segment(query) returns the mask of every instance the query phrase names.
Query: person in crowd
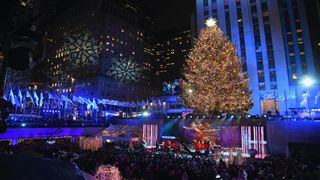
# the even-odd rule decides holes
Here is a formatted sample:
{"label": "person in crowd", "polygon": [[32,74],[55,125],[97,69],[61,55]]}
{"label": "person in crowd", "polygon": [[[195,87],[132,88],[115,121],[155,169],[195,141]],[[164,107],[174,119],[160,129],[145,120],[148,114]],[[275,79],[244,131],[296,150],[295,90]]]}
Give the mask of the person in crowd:
{"label": "person in crowd", "polygon": [[[316,161],[305,161],[292,158],[287,159],[281,156],[268,156],[263,159],[247,158],[244,163],[240,164],[236,162],[226,164],[222,159],[218,160],[210,158],[201,158],[189,156],[185,156],[182,154],[163,151],[151,151],[142,147],[139,143],[135,144],[113,142],[104,144],[104,148],[94,151],[80,149],[79,144],[64,140],[60,140],[52,144],[45,143],[41,141],[22,142],[14,146],[0,146],[0,155],[5,155],[9,156],[13,154],[25,151],[34,151],[43,154],[45,157],[70,161],[70,160],[77,164],[82,171],[95,175],[101,165],[109,165],[118,168],[123,179],[144,179],[148,180],[167,179],[187,180],[198,179],[231,179],[248,180],[263,179],[267,180],[272,179],[319,179],[319,171],[320,163]],[[72,156],[62,156],[66,154],[72,154]]]}

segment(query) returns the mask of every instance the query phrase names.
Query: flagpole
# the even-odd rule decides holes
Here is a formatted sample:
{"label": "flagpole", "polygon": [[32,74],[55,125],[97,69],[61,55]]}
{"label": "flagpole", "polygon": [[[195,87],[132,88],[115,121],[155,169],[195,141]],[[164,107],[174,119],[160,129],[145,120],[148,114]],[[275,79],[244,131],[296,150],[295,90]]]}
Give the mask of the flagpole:
{"label": "flagpole", "polygon": [[285,99],[286,111],[286,115],[288,121],[288,110],[287,97],[286,90],[284,90],[285,95]]}
{"label": "flagpole", "polygon": [[276,94],[274,89],[274,109],[275,115],[277,115],[277,111],[276,102]]}

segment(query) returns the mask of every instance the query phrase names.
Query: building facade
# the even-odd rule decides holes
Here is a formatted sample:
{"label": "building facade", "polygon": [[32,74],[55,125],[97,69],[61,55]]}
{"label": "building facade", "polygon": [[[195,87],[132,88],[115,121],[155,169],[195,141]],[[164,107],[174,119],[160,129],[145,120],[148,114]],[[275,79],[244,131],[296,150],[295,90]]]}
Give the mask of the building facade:
{"label": "building facade", "polygon": [[150,72],[151,68],[150,59],[144,51],[145,45],[144,18],[140,17],[145,17],[138,7],[125,0],[115,0],[107,1],[99,0],[97,1],[79,1],[71,8],[58,15],[54,22],[48,27],[46,59],[43,64],[44,74],[52,80],[49,85],[51,89],[57,92],[80,96],[93,97],[100,97],[124,101],[129,101],[150,96],[152,93],[150,89]]}
{"label": "building facade", "polygon": [[177,79],[181,79],[181,74],[183,67],[183,65],[188,55],[191,48],[191,31],[189,27],[185,27],[177,29],[165,31],[158,34],[157,39],[159,39],[155,44],[155,51],[153,67],[152,74],[153,72],[152,79],[152,83],[157,87],[161,88],[163,82],[172,82]]}
{"label": "building facade", "polygon": [[204,26],[205,19],[216,18],[221,29],[229,39],[237,45],[238,49],[238,53],[243,65],[243,71],[248,73],[249,81],[249,87],[252,91],[254,105],[250,112],[253,114],[261,114],[270,111],[274,113],[278,111],[283,114],[289,111],[293,108],[311,109],[317,106],[317,98],[318,91],[314,88],[308,88],[302,85],[302,81],[306,76],[315,78],[314,58],[311,45],[310,36],[304,4],[303,0],[199,0],[196,1],[197,21],[197,28],[198,34]]}

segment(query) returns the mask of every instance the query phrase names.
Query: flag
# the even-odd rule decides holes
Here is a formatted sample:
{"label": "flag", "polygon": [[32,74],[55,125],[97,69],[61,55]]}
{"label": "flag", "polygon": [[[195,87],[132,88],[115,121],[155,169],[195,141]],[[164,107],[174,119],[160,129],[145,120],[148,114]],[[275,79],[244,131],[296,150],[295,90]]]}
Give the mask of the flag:
{"label": "flag", "polygon": [[43,98],[44,100],[43,96],[43,93],[41,91],[40,96],[39,108],[40,107],[42,107],[43,103]]}
{"label": "flag", "polygon": [[302,96],[302,101],[300,103],[301,106],[307,106],[307,99],[309,95],[308,93],[303,93]]}
{"label": "flag", "polygon": [[289,92],[289,96],[288,99],[296,99],[296,95],[294,91],[291,95]]}
{"label": "flag", "polygon": [[21,103],[23,99],[23,98],[20,88],[18,90],[18,94],[20,102]]}
{"label": "flag", "polygon": [[48,99],[54,99],[53,95],[50,93],[48,93]]}
{"label": "flag", "polygon": [[285,96],[283,94],[279,96],[278,99],[280,101],[284,101],[285,100]]}
{"label": "flag", "polygon": [[67,96],[63,95],[61,95],[61,100],[64,101],[65,101],[72,104],[73,103]]}
{"label": "flag", "polygon": [[35,100],[36,105],[38,106],[39,97],[38,96],[36,92],[37,91],[33,91],[33,95]]}
{"label": "flag", "polygon": [[315,97],[315,104],[318,104],[318,100],[320,96],[320,92],[318,91]]}
{"label": "flag", "polygon": [[10,98],[10,102],[14,105],[16,104],[15,99],[15,97],[13,93],[12,89],[10,89],[10,95],[9,93]]}
{"label": "flag", "polygon": [[72,99],[73,102],[78,102],[79,100],[79,98],[75,96],[73,96]]}
{"label": "flag", "polygon": [[81,96],[78,97],[78,101],[80,104],[84,104],[85,101],[84,100]]}
{"label": "flag", "polygon": [[96,102],[95,99],[93,99],[92,104],[92,108],[98,110],[98,107]]}
{"label": "flag", "polygon": [[65,101],[65,104],[64,109],[67,109],[68,107],[68,101]]}
{"label": "flag", "polygon": [[20,107],[21,106],[21,102],[19,100],[18,96],[15,96],[15,105]]}
{"label": "flag", "polygon": [[270,99],[274,98],[274,95],[272,94],[268,94],[266,98],[266,99]]}
{"label": "flag", "polygon": [[90,99],[82,97],[84,98],[81,99],[83,99],[85,104],[87,104],[87,109],[90,109],[90,107],[92,103],[91,103]]}
{"label": "flag", "polygon": [[102,101],[103,100],[97,99],[97,104],[103,104]]}
{"label": "flag", "polygon": [[91,102],[89,98],[84,98],[83,96],[84,103],[91,105],[92,102]]}
{"label": "flag", "polygon": [[103,105],[107,105],[108,104],[108,100],[106,99],[102,99],[101,102]]}

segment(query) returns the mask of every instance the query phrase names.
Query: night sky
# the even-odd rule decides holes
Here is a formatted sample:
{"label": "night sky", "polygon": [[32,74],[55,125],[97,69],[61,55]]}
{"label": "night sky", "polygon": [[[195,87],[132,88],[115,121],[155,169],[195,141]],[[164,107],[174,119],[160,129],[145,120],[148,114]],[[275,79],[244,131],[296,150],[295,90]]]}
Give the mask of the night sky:
{"label": "night sky", "polygon": [[154,17],[156,25],[156,30],[159,31],[178,27],[191,24],[190,23],[190,14],[195,11],[195,0],[136,0],[137,4],[141,4],[141,7],[145,10],[153,17]]}

